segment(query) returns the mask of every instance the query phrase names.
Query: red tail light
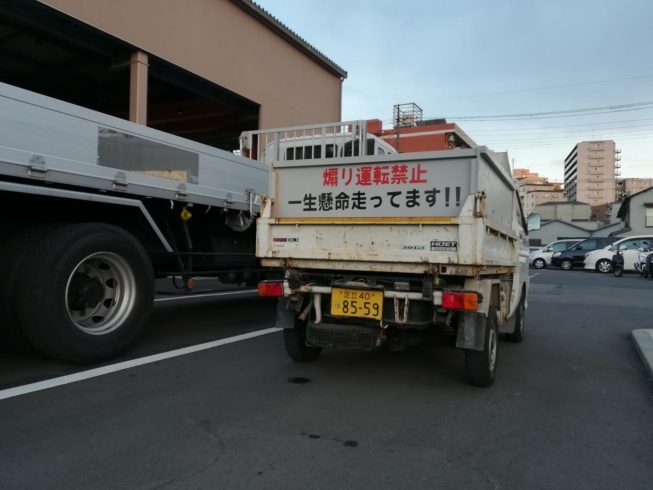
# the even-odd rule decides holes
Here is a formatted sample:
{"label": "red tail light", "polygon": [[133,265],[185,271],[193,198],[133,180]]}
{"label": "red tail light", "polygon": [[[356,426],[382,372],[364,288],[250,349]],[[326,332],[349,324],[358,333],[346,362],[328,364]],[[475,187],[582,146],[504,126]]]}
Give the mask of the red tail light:
{"label": "red tail light", "polygon": [[476,293],[460,292],[443,292],[442,297],[442,307],[446,309],[466,310],[471,311],[476,311],[478,307],[478,296]]}
{"label": "red tail light", "polygon": [[283,297],[283,281],[263,281],[258,284],[259,297]]}

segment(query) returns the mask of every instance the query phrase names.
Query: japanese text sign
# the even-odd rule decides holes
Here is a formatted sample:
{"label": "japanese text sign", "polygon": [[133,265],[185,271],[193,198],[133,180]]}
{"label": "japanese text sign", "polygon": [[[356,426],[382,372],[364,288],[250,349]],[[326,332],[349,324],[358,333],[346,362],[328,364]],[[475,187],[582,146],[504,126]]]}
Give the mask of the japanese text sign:
{"label": "japanese text sign", "polygon": [[457,216],[469,192],[470,160],[450,161],[441,161],[333,166],[278,168],[277,217],[442,217]]}

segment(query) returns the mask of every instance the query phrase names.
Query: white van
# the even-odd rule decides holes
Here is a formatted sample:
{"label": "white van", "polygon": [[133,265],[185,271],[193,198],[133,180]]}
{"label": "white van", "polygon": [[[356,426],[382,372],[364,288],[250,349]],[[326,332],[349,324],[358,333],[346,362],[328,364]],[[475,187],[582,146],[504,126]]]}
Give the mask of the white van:
{"label": "white van", "polygon": [[649,245],[653,243],[653,235],[639,235],[637,236],[630,236],[619,240],[615,242],[609,247],[590,252],[585,256],[584,263],[584,268],[588,270],[594,270],[603,273],[612,272],[611,261],[616,251],[622,246],[626,247],[623,254],[624,262],[624,271],[635,271],[635,262],[638,258],[639,250],[642,246],[644,242],[648,242]]}
{"label": "white van", "polygon": [[582,240],[583,239],[563,239],[551,243],[544,247],[534,251],[529,256],[529,265],[537,269],[543,269],[550,263],[553,253],[565,250]]}

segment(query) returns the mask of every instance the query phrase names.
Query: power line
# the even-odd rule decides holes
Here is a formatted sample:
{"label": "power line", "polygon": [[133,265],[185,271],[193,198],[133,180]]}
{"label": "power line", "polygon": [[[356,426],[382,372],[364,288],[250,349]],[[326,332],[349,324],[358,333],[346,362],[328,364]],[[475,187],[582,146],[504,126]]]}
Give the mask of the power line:
{"label": "power line", "polygon": [[[524,127],[516,128],[487,129],[481,129],[477,131],[488,131],[486,132],[495,131],[513,130],[515,131],[526,130],[547,129],[551,129],[564,128],[585,126],[600,125],[630,122],[653,121],[653,118],[643,118],[639,119],[622,120],[606,122],[586,123],[570,125],[558,126],[534,127],[522,128]],[[477,121],[468,121],[472,123]]]}
{"label": "power line", "polygon": [[489,130],[478,130],[474,129],[466,131],[469,133],[478,134],[480,133],[487,137],[500,136],[504,133],[508,135],[520,136],[535,135],[543,135],[554,134],[559,132],[564,134],[575,133],[602,132],[601,133],[613,132],[611,131],[616,130],[647,127],[653,127],[653,123],[647,124],[623,126],[618,126],[611,128],[588,128],[576,130],[546,131],[542,131],[530,133],[517,133],[510,130],[497,130],[490,133]]}
{"label": "power line", "polygon": [[640,102],[627,104],[618,104],[607,106],[591,108],[562,110],[541,112],[495,115],[469,116],[453,116],[447,117],[448,119],[463,120],[497,119],[514,118],[538,118],[552,115],[561,117],[568,114],[573,114],[575,115],[587,113],[603,113],[598,111],[614,111],[624,109],[638,110],[637,108],[647,109],[651,107],[643,107],[653,105],[653,101]]}
{"label": "power line", "polygon": [[639,76],[623,78],[593,81],[575,83],[571,84],[558,85],[545,87],[539,87],[513,90],[509,91],[480,94],[475,94],[458,96],[435,99],[429,99],[416,102],[422,104],[428,102],[434,102],[441,101],[483,97],[498,95],[503,95],[517,93],[521,93],[562,88],[599,84],[640,79],[653,78],[653,75],[642,75],[644,76]]}
{"label": "power line", "polygon": [[[558,146],[569,146],[573,144],[573,142],[561,142],[559,143],[543,143],[523,144],[525,145],[517,144],[511,144],[505,145],[505,147],[509,149],[512,148],[545,147]],[[651,138],[644,138],[649,141],[627,141],[629,145],[634,145],[646,143],[647,144],[652,144]],[[494,143],[487,145],[482,143],[478,146],[484,146],[499,147],[504,146],[498,143]],[[620,141],[621,141],[626,138],[621,138]],[[639,140],[642,138],[637,138]]]}
{"label": "power line", "polygon": [[[488,137],[482,136],[482,141],[509,142],[519,143],[526,142],[549,141],[561,141],[563,140],[578,141],[579,136],[557,136],[551,135],[552,137],[548,137],[534,138],[524,135],[527,139],[516,139],[512,136],[503,137],[492,135],[492,137]],[[648,129],[619,132],[613,132],[607,131],[602,133],[603,137],[599,138],[600,140],[613,139],[617,139],[622,140],[624,137],[620,135],[641,135],[653,133],[653,128]],[[605,135],[614,135],[612,138]],[[594,140],[597,138],[591,138]]]}
{"label": "power line", "polygon": [[[583,109],[568,111],[560,111],[536,113],[521,115],[517,114],[513,115],[483,116],[463,116],[451,117],[451,116],[436,118],[426,118],[426,120],[431,119],[447,119],[459,121],[476,122],[497,122],[523,120],[530,120],[589,116],[610,113],[610,114],[652,109],[653,102],[645,102],[647,103],[629,104],[602,108],[607,110],[599,110],[601,108],[589,109]],[[392,122],[391,120],[383,120],[382,123],[385,124]],[[643,104],[649,104],[649,106],[639,106]]]}
{"label": "power line", "polygon": [[[583,137],[579,135],[570,135],[570,136],[550,134],[544,134],[540,135],[529,133],[530,134],[518,135],[508,135],[504,136],[500,135],[480,135],[480,138],[484,141],[505,141],[522,142],[526,141],[571,139],[579,140]],[[653,131],[653,127],[649,127],[648,129],[644,129],[625,131],[603,131],[598,134],[602,137],[592,137],[591,140],[603,140],[616,139],[622,135],[626,135],[648,133]],[[523,136],[526,139],[515,139]],[[540,137],[533,137],[535,136],[542,136]]]}
{"label": "power line", "polygon": [[508,91],[482,94],[459,96],[435,99],[423,100],[418,103],[420,103],[440,101],[455,100],[470,98],[474,98],[498,95],[502,95],[537,91],[542,90],[548,90],[552,89],[573,87],[613,82],[649,78],[653,78],[653,75],[644,75],[646,76],[641,76],[615,79],[569,84],[553,86],[532,88]]}

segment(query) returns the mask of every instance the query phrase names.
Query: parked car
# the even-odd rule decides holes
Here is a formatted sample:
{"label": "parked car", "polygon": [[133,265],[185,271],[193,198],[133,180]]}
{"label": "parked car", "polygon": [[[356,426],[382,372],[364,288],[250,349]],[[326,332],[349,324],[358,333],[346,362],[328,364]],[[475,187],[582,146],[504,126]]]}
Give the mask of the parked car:
{"label": "parked car", "polygon": [[611,261],[613,256],[622,244],[625,248],[623,252],[624,266],[624,271],[636,271],[635,262],[638,258],[639,250],[642,246],[644,242],[653,243],[653,235],[640,235],[636,236],[632,236],[620,239],[614,242],[610,247],[603,249],[591,251],[585,254],[584,261],[584,268],[590,270],[595,270],[599,272],[606,273],[611,272]]}
{"label": "parked car", "polygon": [[542,248],[539,248],[531,252],[529,258],[529,265],[534,267],[537,269],[543,269],[551,263],[551,258],[554,253],[563,251],[582,240],[580,239],[564,239],[555,241]]}
{"label": "parked car", "polygon": [[[560,267],[564,270],[570,270],[575,267],[584,267],[584,260],[587,253],[610,246],[613,243],[619,238],[611,237],[602,237],[600,238],[592,238],[586,239],[572,246],[568,249],[560,252],[556,252],[552,255],[551,264],[556,267]],[[612,254],[609,255],[611,260]]]}

